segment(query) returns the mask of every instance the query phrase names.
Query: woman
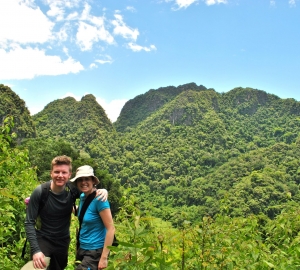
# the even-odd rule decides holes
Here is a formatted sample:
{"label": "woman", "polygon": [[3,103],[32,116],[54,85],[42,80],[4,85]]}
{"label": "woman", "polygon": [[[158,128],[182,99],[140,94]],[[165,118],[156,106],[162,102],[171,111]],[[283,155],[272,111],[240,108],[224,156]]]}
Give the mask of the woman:
{"label": "woman", "polygon": [[94,199],[94,191],[96,191],[96,187],[99,183],[98,178],[94,174],[93,168],[87,164],[78,168],[76,172],[76,176],[69,181],[73,182],[82,193],[80,197],[80,202],[78,215],[80,218],[80,213],[83,208],[84,203],[88,196],[93,197],[83,217],[79,234],[79,241],[80,245],[77,251],[76,260],[82,261],[78,266],[77,264],[76,270],[87,269],[96,270],[105,269],[108,264],[109,249],[106,247],[112,245],[115,231],[110,206],[108,201],[104,202],[96,199]]}

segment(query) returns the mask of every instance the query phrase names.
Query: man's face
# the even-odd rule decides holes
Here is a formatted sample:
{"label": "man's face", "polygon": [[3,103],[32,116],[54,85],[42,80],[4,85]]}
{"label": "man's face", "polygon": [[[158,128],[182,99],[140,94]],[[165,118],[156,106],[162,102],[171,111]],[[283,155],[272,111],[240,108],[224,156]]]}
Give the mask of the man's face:
{"label": "man's face", "polygon": [[67,165],[54,165],[50,175],[53,181],[54,185],[59,186],[64,186],[67,182],[71,176],[70,167]]}

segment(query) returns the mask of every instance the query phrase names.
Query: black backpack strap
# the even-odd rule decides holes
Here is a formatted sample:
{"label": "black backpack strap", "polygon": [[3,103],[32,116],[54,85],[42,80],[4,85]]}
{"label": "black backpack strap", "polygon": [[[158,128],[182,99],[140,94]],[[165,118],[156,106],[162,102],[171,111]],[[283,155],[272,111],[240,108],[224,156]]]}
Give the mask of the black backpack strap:
{"label": "black backpack strap", "polygon": [[46,182],[41,184],[42,190],[41,198],[38,211],[38,216],[45,205],[48,199],[49,191],[50,190],[51,182],[49,181]]}
{"label": "black backpack strap", "polygon": [[83,206],[82,204],[82,209],[81,207],[79,218],[78,217],[80,224],[81,224],[85,213],[89,205],[95,197],[96,193],[96,191],[95,191],[90,194],[88,196],[85,200]]}
{"label": "black backpack strap", "polygon": [[77,235],[77,251],[79,247],[79,238],[81,227],[81,223],[82,225],[83,218],[88,207],[92,201],[95,197],[96,193],[96,191],[95,191],[88,195],[88,196],[85,200],[81,208],[79,218],[78,216],[79,222],[79,229]]}
{"label": "black backpack strap", "polygon": [[76,202],[77,196],[75,190],[76,189],[71,187],[73,186],[69,184],[69,181],[68,183],[67,181],[66,186],[69,190],[70,194],[71,192],[72,201],[73,199],[73,203],[74,213],[76,217],[77,215],[77,211]]}

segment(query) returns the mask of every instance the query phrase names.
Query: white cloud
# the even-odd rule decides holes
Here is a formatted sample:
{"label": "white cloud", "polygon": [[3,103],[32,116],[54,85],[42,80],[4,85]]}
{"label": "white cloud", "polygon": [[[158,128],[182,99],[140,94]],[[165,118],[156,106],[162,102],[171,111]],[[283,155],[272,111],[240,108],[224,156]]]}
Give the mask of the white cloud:
{"label": "white cloud", "polygon": [[48,41],[53,38],[52,34],[52,30],[54,25],[42,12],[39,8],[33,8],[28,2],[24,3],[23,1],[19,0],[12,0],[6,1],[0,0],[0,25],[1,29],[0,34],[0,44],[6,44],[10,42],[27,43],[43,43]]}
{"label": "white cloud", "polygon": [[[0,79],[31,79],[37,76],[46,75],[56,75],[72,73],[78,73],[84,69],[80,62],[73,58],[71,54],[76,53],[74,45],[78,52],[78,46],[81,51],[90,51],[95,48],[98,50],[104,48],[98,44],[100,41],[113,46],[116,42],[113,35],[117,35],[132,42],[127,47],[134,51],[148,51],[156,50],[156,46],[143,47],[136,44],[139,33],[138,29],[129,27],[124,21],[122,15],[118,12],[114,11],[113,20],[107,20],[105,16],[96,16],[92,15],[93,10],[86,0],[0,0],[0,63],[2,64],[0,68]],[[104,64],[113,62],[112,58],[105,56],[106,57],[96,59],[90,66],[90,68],[96,68],[98,64]],[[127,11],[136,12],[132,6],[126,6]],[[106,11],[103,7],[102,12]]]}
{"label": "white cloud", "polygon": [[108,44],[112,44],[114,43],[114,39],[112,35],[105,29],[104,21],[104,17],[98,17],[90,15],[90,12],[91,8],[87,3],[80,17],[79,27],[78,28],[76,36],[77,43],[80,47],[82,51],[86,51],[91,50],[94,44],[95,43],[101,40],[107,42]]}
{"label": "white cloud", "polygon": [[17,45],[16,44],[12,50],[6,51],[0,48],[0,58],[2,63],[5,63],[5,65],[0,65],[0,79],[31,79],[37,76],[44,75],[56,75],[72,73],[77,73],[85,68],[79,63],[69,56],[66,60],[62,60],[59,56],[54,56],[46,55],[45,51],[28,47],[24,49]]}
{"label": "white cloud", "polygon": [[183,8],[187,8],[188,7],[192,4],[199,1],[195,0],[175,0],[176,3],[179,9]]}
{"label": "white cloud", "polygon": [[106,102],[104,99],[100,98],[96,98],[97,102],[102,106],[106,113],[109,119],[113,122],[115,122],[120,114],[121,110],[126,102],[127,102],[127,99],[121,99],[113,100],[110,102]]}
{"label": "white cloud", "polygon": [[34,106],[28,107],[28,111],[29,110],[31,115],[34,115],[43,110],[46,105],[45,106],[41,105],[38,105]]}
{"label": "white cloud", "polygon": [[295,7],[296,5],[296,0],[289,0],[289,4],[291,7]]}
{"label": "white cloud", "polygon": [[89,20],[91,8],[91,6],[86,3],[83,12],[82,10],[81,18],[79,19],[84,20]]}
{"label": "white cloud", "polygon": [[106,64],[107,63],[111,64],[113,62],[110,60],[95,60],[95,62],[102,64]]}
{"label": "white cloud", "polygon": [[57,4],[53,3],[51,4],[50,5],[50,9],[47,13],[47,15],[51,17],[55,17],[57,21],[62,21],[64,18],[64,14],[65,12],[63,8],[58,6]]}
{"label": "white cloud", "polygon": [[91,63],[89,67],[91,69],[97,68],[98,67],[95,63]]}
{"label": "white cloud", "polygon": [[65,23],[60,29],[59,31],[55,33],[55,37],[61,42],[65,42],[67,41],[69,37],[68,32],[70,27],[69,23]]}
{"label": "white cloud", "polygon": [[77,43],[83,51],[91,50],[94,42],[95,42],[98,40],[97,33],[97,29],[96,27],[83,22],[80,22],[79,24],[78,31],[76,35]]}
{"label": "white cloud", "polygon": [[106,55],[105,56],[104,54],[103,59],[98,59],[94,61],[101,64],[106,64],[107,63],[111,64],[113,61],[111,57],[112,56]]}
{"label": "white cloud", "polygon": [[105,64],[109,64],[113,63],[113,62],[112,58],[108,55],[106,55],[102,57],[104,58],[102,59],[96,59],[95,62],[91,63],[89,67],[91,69],[98,68],[98,67],[97,63],[102,64],[100,65]]}
{"label": "white cloud", "polygon": [[139,34],[139,33],[138,29],[133,29],[128,26],[124,23],[122,15],[118,14],[114,14],[115,20],[111,21],[115,28],[114,28],[113,32],[115,35],[119,35],[126,39],[131,39],[135,41],[136,41]]}
{"label": "white cloud", "polygon": [[155,45],[150,45],[150,47],[145,47],[132,43],[128,43],[129,48],[133,51],[137,52],[140,51],[144,51],[148,52],[151,51],[156,50],[156,49]]}
{"label": "white cloud", "polygon": [[221,4],[227,4],[227,0],[205,0],[206,5],[210,5]]}
{"label": "white cloud", "polygon": [[135,8],[131,6],[127,6],[126,9],[127,10],[132,12],[136,12],[136,9]]}
{"label": "white cloud", "polygon": [[108,43],[113,43],[114,41],[113,37],[111,36],[109,32],[105,30],[103,26],[99,27],[88,24],[84,22],[80,22],[79,25],[78,31],[76,35],[77,41],[77,43],[80,47],[82,51],[86,51],[92,49],[94,43],[99,41],[100,40],[106,41]]}
{"label": "white cloud", "polygon": [[67,18],[65,19],[68,20],[73,20],[77,19],[79,15],[78,12],[75,11],[75,12],[68,14]]}
{"label": "white cloud", "polygon": [[69,56],[68,49],[67,47],[65,47],[64,46],[63,51],[67,56]]}
{"label": "white cloud", "polygon": [[71,8],[78,7],[81,1],[82,3],[82,0],[81,0],[45,0],[43,1],[49,5],[49,6],[54,5],[55,5],[62,8]]}

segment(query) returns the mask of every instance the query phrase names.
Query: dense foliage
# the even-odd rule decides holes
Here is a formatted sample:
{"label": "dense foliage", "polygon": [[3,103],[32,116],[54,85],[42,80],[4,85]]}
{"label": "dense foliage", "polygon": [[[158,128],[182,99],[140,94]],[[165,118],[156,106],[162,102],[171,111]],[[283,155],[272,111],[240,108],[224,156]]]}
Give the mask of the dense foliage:
{"label": "dense foliage", "polygon": [[[104,111],[92,95],[85,96],[79,103],[70,97],[52,102],[41,112],[33,117],[38,136],[23,140],[21,146],[15,147],[12,123],[12,117],[7,119],[2,129],[1,146],[1,156],[4,175],[12,178],[14,184],[3,180],[0,187],[1,205],[0,227],[17,228],[15,232],[11,230],[1,232],[2,242],[1,257],[5,256],[17,265],[23,263],[15,257],[24,233],[21,220],[16,211],[22,204],[14,206],[13,202],[17,187],[30,171],[30,182],[24,190],[29,194],[38,180],[43,181],[47,178],[50,162],[54,155],[64,153],[72,156],[75,168],[85,163],[94,167],[103,187],[108,188],[116,223],[120,247],[113,248],[109,269],[299,269],[299,231],[300,227],[298,206],[299,202],[300,166],[299,158],[300,142],[300,103],[292,99],[283,99],[260,90],[248,88],[236,88],[226,93],[219,93],[193,83],[178,87],[170,87],[152,90],[128,103],[124,108],[117,122],[112,126]],[[74,258],[74,242],[72,242],[68,269],[72,269]],[[15,217],[7,221],[2,209]],[[73,217],[72,228],[73,235],[78,222]],[[11,174],[16,169],[21,178]],[[22,192],[19,198],[29,196]],[[12,263],[5,261],[12,268]]]}
{"label": "dense foliage", "polygon": [[11,132],[13,128],[13,117],[4,118],[3,124],[0,128],[0,163],[1,167],[0,174],[0,269],[20,269],[22,261],[20,260],[21,252],[25,238],[24,222],[25,214],[25,208],[24,199],[30,194],[37,184],[37,180],[35,172],[30,166],[27,150],[21,151],[13,147],[13,141],[16,134]]}
{"label": "dense foliage", "polygon": [[0,124],[3,124],[4,119],[8,116],[12,116],[14,119],[14,125],[13,129],[18,135],[17,142],[19,143],[25,138],[32,138],[36,137],[36,133],[34,124],[29,112],[29,111],[25,106],[25,102],[14,92],[7,86],[0,84]]}
{"label": "dense foliage", "polygon": [[137,96],[133,99],[129,100],[124,106],[121,111],[120,115],[114,125],[117,131],[121,132],[125,131],[127,127],[136,127],[138,123],[144,120],[154,112],[161,108],[165,104],[172,100],[181,93],[187,90],[202,91],[206,90],[206,87],[202,86],[203,85],[198,86],[194,83],[190,83],[174,87],[175,86],[162,87],[157,90],[152,89],[145,93]]}
{"label": "dense foliage", "polygon": [[[139,194],[143,210],[149,209],[158,216],[177,224],[180,213],[184,212],[189,220],[199,220],[206,215],[216,215],[220,210],[220,200],[229,200],[228,211],[232,216],[242,216],[263,213],[272,218],[282,209],[281,204],[287,201],[290,195],[299,202],[299,134],[300,128],[299,103],[291,99],[283,100],[259,90],[237,88],[225,94],[219,94],[212,90],[198,92],[186,91],[182,93],[133,129],[124,133],[119,133],[106,166],[120,180],[122,185],[129,186]],[[97,156],[96,143],[93,143],[93,156]]]}
{"label": "dense foliage", "polygon": [[36,126],[37,133],[39,138],[62,138],[69,142],[78,149],[84,150],[86,144],[96,138],[101,140],[105,140],[106,131],[111,131],[113,128],[111,123],[102,107],[97,102],[94,96],[89,94],[85,96],[78,103],[74,98],[69,97],[51,102],[40,112],[33,116],[33,119]]}

